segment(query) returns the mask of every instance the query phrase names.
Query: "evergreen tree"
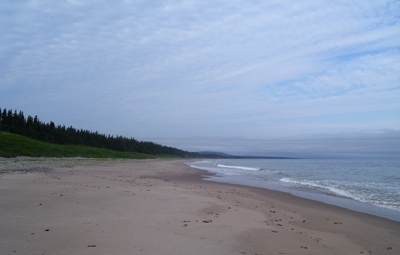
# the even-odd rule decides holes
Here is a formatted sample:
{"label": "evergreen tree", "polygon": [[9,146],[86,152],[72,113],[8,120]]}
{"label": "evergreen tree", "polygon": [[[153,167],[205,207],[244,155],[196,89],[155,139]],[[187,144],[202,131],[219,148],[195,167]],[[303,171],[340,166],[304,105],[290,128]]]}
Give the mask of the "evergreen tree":
{"label": "evergreen tree", "polygon": [[39,140],[52,143],[63,144],[69,144],[82,145],[103,148],[120,151],[138,152],[157,155],[158,154],[163,154],[187,157],[201,156],[201,155],[180,150],[175,148],[164,146],[151,142],[140,142],[134,139],[120,136],[113,137],[115,136],[101,134],[96,131],[94,132],[82,129],[78,130],[71,126],[67,128],[58,124],[57,128],[53,121],[46,123],[41,122],[37,116],[33,117],[31,116],[25,117],[22,111],[19,112],[0,108],[0,130],[14,133],[30,137]]}

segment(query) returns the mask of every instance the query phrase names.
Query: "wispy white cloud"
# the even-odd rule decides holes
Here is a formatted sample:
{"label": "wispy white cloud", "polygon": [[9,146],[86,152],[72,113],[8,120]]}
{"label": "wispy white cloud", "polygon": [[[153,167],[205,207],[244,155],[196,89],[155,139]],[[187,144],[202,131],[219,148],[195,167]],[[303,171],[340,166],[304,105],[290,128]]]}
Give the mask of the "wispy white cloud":
{"label": "wispy white cloud", "polygon": [[[169,137],[180,135],[191,136],[200,134],[204,136],[221,135],[260,137],[289,134],[349,131],[372,129],[399,129],[400,93],[400,25],[399,21],[400,5],[399,1],[284,1],[253,2],[243,1],[81,1],[77,0],[59,1],[3,1],[0,5],[0,26],[2,33],[0,40],[0,98],[6,108],[29,109],[34,114],[63,123],[106,132],[146,138],[158,135]],[[103,118],[103,114],[120,116],[111,124]],[[78,110],[80,114],[64,116],[57,114],[67,108],[69,114]]]}

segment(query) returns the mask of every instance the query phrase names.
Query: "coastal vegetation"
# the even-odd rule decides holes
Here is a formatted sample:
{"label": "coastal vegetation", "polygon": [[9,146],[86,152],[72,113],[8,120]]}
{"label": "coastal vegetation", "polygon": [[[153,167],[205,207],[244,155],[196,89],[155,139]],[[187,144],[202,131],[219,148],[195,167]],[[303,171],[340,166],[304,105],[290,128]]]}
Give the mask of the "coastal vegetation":
{"label": "coastal vegetation", "polygon": [[82,157],[105,158],[153,158],[157,157],[168,158],[234,158],[239,159],[243,158],[250,159],[262,158],[267,159],[277,159],[286,157],[250,156],[238,156],[217,152],[206,151],[202,152],[191,152],[147,141],[139,141],[133,138],[129,138],[120,136],[107,135],[92,131],[74,128],[73,126],[57,125],[51,120],[49,123],[41,122],[37,116],[25,116],[22,111],[2,109],[0,107],[0,157],[13,157],[20,156],[43,157]]}
{"label": "coastal vegetation", "polygon": [[30,138],[6,132],[0,131],[0,157],[15,157],[19,156],[42,157],[76,157],[99,158],[118,158],[141,159],[155,158],[155,155],[146,154],[134,152],[124,152],[78,145],[64,145],[52,144],[40,141]]}
{"label": "coastal vegetation", "polygon": [[158,156],[178,157],[185,158],[202,157],[205,155],[186,151],[146,141],[137,141],[136,139],[119,136],[106,135],[87,130],[77,129],[71,126],[57,125],[51,120],[49,123],[41,122],[37,116],[29,116],[25,117],[22,111],[0,109],[0,156],[4,157],[27,156],[76,157],[74,156],[91,157],[97,157],[146,158]]}

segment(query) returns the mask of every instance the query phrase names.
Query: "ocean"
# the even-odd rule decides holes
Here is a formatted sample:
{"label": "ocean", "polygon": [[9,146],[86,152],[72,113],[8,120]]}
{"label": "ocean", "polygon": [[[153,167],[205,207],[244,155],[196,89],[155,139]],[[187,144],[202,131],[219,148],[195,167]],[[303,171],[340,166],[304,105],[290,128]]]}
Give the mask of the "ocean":
{"label": "ocean", "polygon": [[400,222],[400,160],[359,159],[355,160],[343,159],[220,159],[216,160],[205,160],[186,163],[191,167],[206,170],[216,175],[206,178],[211,181],[223,182],[258,187],[290,193],[296,196],[311,199],[357,211],[395,220]]}

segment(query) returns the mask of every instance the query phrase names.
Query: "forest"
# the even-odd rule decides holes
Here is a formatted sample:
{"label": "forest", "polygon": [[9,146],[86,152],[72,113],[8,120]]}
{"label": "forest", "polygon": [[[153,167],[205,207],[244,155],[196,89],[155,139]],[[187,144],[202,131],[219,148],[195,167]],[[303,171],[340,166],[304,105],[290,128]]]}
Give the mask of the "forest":
{"label": "forest", "polygon": [[25,117],[22,111],[2,109],[0,107],[0,131],[12,133],[24,136],[48,143],[64,145],[68,144],[75,145],[81,145],[91,147],[101,148],[118,151],[131,152],[136,152],[154,155],[168,155],[186,158],[203,157],[206,155],[186,151],[171,147],[165,146],[151,142],[145,141],[137,141],[136,139],[119,136],[106,135],[90,131],[89,130],[77,129],[71,126],[66,128],[64,125],[57,125],[53,122],[45,123],[39,120],[37,116],[34,117],[30,116]]}

